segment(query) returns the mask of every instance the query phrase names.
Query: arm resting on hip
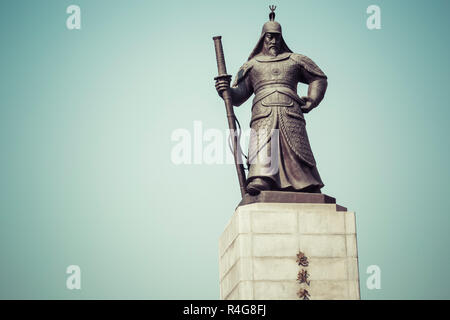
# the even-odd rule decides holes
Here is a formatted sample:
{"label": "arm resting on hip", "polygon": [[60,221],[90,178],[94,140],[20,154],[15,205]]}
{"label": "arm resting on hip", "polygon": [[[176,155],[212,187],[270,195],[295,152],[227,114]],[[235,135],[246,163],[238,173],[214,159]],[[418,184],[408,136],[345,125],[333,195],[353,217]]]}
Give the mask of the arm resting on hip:
{"label": "arm resting on hip", "polygon": [[326,78],[316,78],[316,79],[309,83],[308,92],[308,98],[312,103],[312,107],[316,107],[321,102],[324,97],[327,87],[328,83]]}

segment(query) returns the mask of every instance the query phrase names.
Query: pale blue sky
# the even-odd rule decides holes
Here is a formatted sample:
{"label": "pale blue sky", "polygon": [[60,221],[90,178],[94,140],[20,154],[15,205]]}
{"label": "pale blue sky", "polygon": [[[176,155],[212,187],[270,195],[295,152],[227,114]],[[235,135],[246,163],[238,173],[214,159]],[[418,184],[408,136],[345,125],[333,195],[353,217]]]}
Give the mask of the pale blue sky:
{"label": "pale blue sky", "polygon": [[[201,120],[204,128],[226,129],[224,103],[217,97],[213,83],[216,69],[212,36],[222,35],[228,70],[234,75],[246,60],[268,18],[268,1],[89,1],[6,1],[0,3],[1,65],[0,144],[2,148],[0,194],[0,298],[77,298],[215,299],[219,298],[217,241],[240,198],[233,165],[174,165],[170,160],[172,131],[179,128],[193,129],[193,121]],[[307,116],[307,127],[319,170],[326,185],[323,191],[357,214],[362,299],[450,298],[448,235],[450,205],[446,199],[449,188],[449,78],[448,1],[364,1],[301,1],[277,1],[277,19],[282,25],[286,42],[293,51],[310,56],[329,76],[329,90],[320,107]],[[65,288],[65,268],[72,263],[82,267],[82,291],[70,291]],[[70,31],[65,28],[66,7],[74,2],[82,8],[82,30]],[[366,268],[374,263],[382,269],[382,289],[370,291],[365,288]],[[371,31],[366,28],[366,7],[378,3],[382,13],[382,30]],[[244,127],[248,126],[250,107],[248,103],[235,110]]]}

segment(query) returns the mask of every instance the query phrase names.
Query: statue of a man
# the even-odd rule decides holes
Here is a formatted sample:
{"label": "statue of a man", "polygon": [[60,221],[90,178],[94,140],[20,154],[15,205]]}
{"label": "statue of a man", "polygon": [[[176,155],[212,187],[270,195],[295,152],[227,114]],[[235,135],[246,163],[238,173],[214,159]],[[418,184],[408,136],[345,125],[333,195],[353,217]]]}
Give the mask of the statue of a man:
{"label": "statue of a man", "polygon": [[[313,61],[304,55],[293,53],[288,47],[283,39],[281,25],[274,20],[275,15],[273,9],[269,16],[270,20],[263,25],[261,36],[246,62],[240,69],[231,88],[228,80],[217,80],[216,89],[221,97],[224,90],[230,89],[233,105],[238,106],[245,102],[254,92],[255,96],[252,105],[252,118],[250,124],[252,131],[250,138],[248,160],[249,170],[245,188],[249,194],[255,195],[264,190],[276,190],[318,193],[324,185],[319,175],[306,131],[304,115],[319,105],[324,96],[327,86],[327,77]],[[308,96],[300,98],[297,93],[297,86],[299,82],[308,84]],[[260,159],[269,156],[271,161],[256,161]],[[274,158],[276,163],[274,171]]]}

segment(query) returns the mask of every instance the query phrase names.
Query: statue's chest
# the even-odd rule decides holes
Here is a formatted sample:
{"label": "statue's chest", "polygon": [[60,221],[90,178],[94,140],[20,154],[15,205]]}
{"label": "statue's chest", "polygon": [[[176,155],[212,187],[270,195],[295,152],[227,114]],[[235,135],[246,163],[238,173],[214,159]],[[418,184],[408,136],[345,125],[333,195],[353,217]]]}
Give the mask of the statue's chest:
{"label": "statue's chest", "polygon": [[257,61],[254,65],[251,74],[251,81],[255,84],[261,81],[273,81],[275,84],[278,80],[281,82],[297,83],[298,75],[298,67],[291,59],[286,59],[286,60],[270,62],[261,62]]}

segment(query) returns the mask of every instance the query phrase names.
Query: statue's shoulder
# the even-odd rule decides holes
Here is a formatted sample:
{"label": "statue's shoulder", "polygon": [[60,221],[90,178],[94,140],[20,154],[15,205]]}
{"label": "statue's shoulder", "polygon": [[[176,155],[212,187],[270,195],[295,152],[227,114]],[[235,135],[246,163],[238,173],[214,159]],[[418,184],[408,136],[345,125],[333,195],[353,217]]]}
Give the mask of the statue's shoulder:
{"label": "statue's shoulder", "polygon": [[254,64],[254,59],[251,59],[243,64],[239,70],[236,76],[234,81],[233,86],[235,86],[241,81],[245,78],[248,73],[252,68]]}
{"label": "statue's shoulder", "polygon": [[296,62],[307,71],[317,76],[322,77],[326,77],[325,73],[316,65],[314,61],[313,61],[308,57],[304,55],[295,53],[290,54],[290,59],[294,60]]}

